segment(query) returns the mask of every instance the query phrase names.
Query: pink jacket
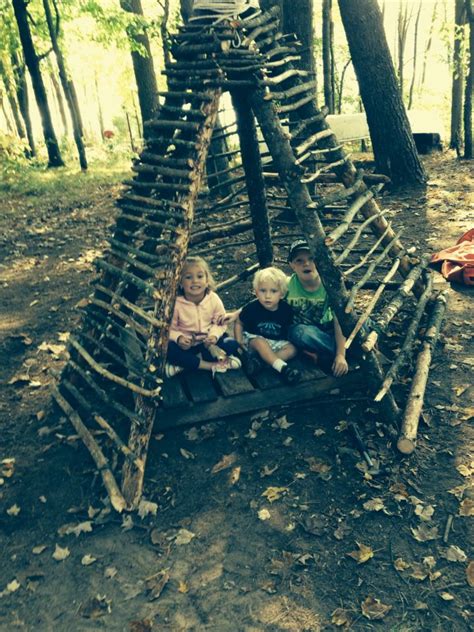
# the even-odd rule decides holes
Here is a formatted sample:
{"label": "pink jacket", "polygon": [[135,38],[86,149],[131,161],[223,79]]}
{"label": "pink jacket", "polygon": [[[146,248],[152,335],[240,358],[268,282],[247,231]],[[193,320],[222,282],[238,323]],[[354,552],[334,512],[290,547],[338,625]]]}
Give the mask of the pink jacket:
{"label": "pink jacket", "polygon": [[[168,340],[176,342],[180,335],[204,334],[214,336],[218,339],[226,332],[226,326],[218,326],[216,323],[218,317],[225,314],[225,309],[221,300],[215,292],[210,291],[199,304],[186,300],[184,296],[180,295],[177,296]],[[202,340],[197,340],[195,344],[199,344]]]}

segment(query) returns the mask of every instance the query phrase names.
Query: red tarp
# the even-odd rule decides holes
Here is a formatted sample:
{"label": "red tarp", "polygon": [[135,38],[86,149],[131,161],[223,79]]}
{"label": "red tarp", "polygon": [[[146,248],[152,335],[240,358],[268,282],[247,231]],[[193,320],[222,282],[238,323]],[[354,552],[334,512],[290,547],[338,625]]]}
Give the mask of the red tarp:
{"label": "red tarp", "polygon": [[455,281],[470,286],[474,285],[474,227],[468,231],[457,241],[456,245],[445,249],[433,255],[431,259],[431,264],[441,264],[440,270],[444,277],[449,281]]}

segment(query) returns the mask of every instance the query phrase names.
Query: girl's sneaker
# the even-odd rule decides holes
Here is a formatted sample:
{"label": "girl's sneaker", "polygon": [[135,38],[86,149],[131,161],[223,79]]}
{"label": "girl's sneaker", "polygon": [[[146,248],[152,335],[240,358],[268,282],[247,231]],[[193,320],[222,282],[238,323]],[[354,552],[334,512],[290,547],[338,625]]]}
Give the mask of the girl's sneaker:
{"label": "girl's sneaker", "polygon": [[241,360],[237,357],[232,355],[227,357],[224,361],[228,366],[227,368],[230,369],[237,369],[241,368],[242,364]]}
{"label": "girl's sneaker", "polygon": [[165,376],[168,377],[172,377],[178,374],[184,370],[183,367],[178,366],[167,363],[165,363],[164,372]]}
{"label": "girl's sneaker", "polygon": [[293,384],[298,383],[301,379],[301,373],[297,369],[293,368],[286,364],[282,369],[281,374],[284,380],[288,384]]}

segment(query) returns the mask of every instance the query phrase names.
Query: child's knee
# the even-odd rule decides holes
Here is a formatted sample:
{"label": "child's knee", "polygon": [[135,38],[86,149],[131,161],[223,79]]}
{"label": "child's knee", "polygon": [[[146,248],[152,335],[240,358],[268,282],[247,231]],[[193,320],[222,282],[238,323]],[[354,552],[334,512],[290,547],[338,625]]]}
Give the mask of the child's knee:
{"label": "child's knee", "polygon": [[257,337],[250,340],[249,345],[250,348],[258,352],[270,348],[268,342],[262,338]]}
{"label": "child's knee", "polygon": [[295,345],[291,343],[287,344],[283,349],[288,360],[289,359],[293,358],[297,355],[298,351]]}

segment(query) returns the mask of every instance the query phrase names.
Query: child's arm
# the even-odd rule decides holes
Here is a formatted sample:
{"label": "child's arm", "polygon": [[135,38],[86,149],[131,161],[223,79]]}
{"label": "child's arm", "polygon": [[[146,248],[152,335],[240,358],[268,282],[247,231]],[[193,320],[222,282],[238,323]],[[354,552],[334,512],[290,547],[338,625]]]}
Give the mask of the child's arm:
{"label": "child's arm", "polygon": [[[243,325],[240,319],[237,319],[234,323],[234,337],[239,344],[243,346],[243,332],[244,330]],[[240,312],[242,310],[239,310],[239,314]]]}
{"label": "child's arm", "polygon": [[345,345],[346,339],[343,334],[339,323],[335,315],[334,317],[334,330],[336,346],[336,352],[334,361],[332,367],[332,371],[334,376],[339,377],[345,375],[348,371],[348,364],[345,355]]}
{"label": "child's arm", "polygon": [[232,312],[226,312],[224,315],[220,316],[216,323],[219,325],[227,325],[231,323],[236,321],[240,315],[242,308],[239,309]]}

